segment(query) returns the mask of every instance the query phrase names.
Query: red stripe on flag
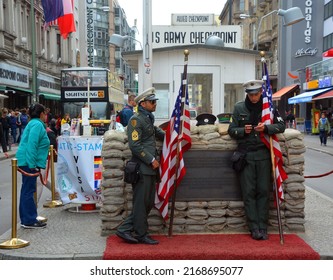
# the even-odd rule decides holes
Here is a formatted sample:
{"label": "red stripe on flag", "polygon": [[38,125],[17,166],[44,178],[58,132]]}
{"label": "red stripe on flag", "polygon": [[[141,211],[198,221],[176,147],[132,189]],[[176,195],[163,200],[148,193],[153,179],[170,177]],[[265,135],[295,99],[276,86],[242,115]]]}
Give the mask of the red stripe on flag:
{"label": "red stripe on flag", "polygon": [[[172,115],[167,128],[163,144],[162,154],[160,166],[161,181],[157,186],[155,201],[155,205],[165,220],[168,220],[168,205],[169,199],[174,190],[175,186],[178,186],[186,173],[183,157],[183,153],[190,149],[191,145],[190,123],[190,119],[188,95],[186,80],[183,80],[178,95]],[[185,85],[186,90],[183,93],[183,85]]]}
{"label": "red stripe on flag", "polygon": [[[280,145],[278,139],[276,135],[272,135],[272,141],[274,157],[276,184],[278,191],[279,203],[284,199],[284,195],[282,183],[288,177],[283,167],[283,159],[281,150]],[[263,91],[262,93],[263,97],[262,118],[262,122],[266,124],[273,124],[273,109],[272,92],[266,63],[264,63],[263,76],[264,83],[263,86]],[[263,143],[270,149],[270,139],[267,134],[261,133],[260,136]]]}

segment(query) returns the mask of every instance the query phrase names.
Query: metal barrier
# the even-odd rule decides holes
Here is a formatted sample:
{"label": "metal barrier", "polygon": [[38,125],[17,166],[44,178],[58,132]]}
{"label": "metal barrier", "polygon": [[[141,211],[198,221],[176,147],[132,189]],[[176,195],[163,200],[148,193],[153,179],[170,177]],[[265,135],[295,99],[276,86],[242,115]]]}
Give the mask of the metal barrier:
{"label": "metal barrier", "polygon": [[[12,220],[12,230],[11,239],[4,242],[0,244],[0,249],[15,249],[24,247],[30,245],[29,241],[22,240],[17,238],[17,171],[27,176],[35,176],[35,177],[39,176],[42,183],[44,185],[46,184],[48,176],[48,171],[51,164],[51,183],[52,201],[46,203],[42,206],[51,208],[58,207],[63,205],[61,201],[55,200],[55,183],[54,160],[54,153],[53,144],[50,147],[50,154],[48,160],[46,172],[46,176],[45,181],[40,172],[35,173],[33,174],[27,173],[20,169],[17,165],[17,158],[12,159]],[[47,219],[38,215],[37,220],[46,222]],[[37,208],[37,197],[35,192],[35,202]]]}
{"label": "metal barrier", "polygon": [[18,171],[17,164],[17,159],[15,158],[11,160],[12,164],[12,230],[11,239],[8,240],[0,244],[0,248],[3,249],[15,249],[24,247],[28,246],[31,242],[17,238],[17,169]]}
{"label": "metal barrier", "polygon": [[54,160],[54,152],[53,145],[51,145],[50,148],[51,174],[51,186],[52,200],[43,204],[44,207],[47,208],[53,208],[63,206],[63,205],[62,201],[58,200],[55,199],[55,179]]}

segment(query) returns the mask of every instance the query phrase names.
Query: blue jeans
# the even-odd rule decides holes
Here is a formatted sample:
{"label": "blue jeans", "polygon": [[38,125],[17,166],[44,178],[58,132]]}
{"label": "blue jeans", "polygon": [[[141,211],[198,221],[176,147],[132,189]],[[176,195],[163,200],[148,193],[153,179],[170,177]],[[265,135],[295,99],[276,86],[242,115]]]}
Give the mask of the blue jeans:
{"label": "blue jeans", "polygon": [[[36,190],[37,177],[32,177],[22,174],[22,184],[21,188],[19,208],[19,212],[21,223],[25,225],[29,225],[33,224],[37,222],[37,210],[34,198],[34,194]],[[25,172],[34,174],[37,171],[32,171],[29,167],[25,166],[21,166],[20,168]]]}
{"label": "blue jeans", "polygon": [[322,144],[326,145],[327,139],[327,133],[324,129],[324,131],[320,131],[319,134],[321,144]]}

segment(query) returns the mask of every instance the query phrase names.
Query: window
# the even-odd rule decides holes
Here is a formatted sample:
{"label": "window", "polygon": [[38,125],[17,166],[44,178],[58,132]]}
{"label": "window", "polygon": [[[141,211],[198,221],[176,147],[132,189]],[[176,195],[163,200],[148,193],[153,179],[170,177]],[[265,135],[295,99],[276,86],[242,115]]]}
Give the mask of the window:
{"label": "window", "polygon": [[61,52],[62,54],[61,49],[61,39],[60,34],[57,34],[57,39],[56,37],[57,41],[56,39],[57,43],[57,59],[61,57]]}
{"label": "window", "polygon": [[323,38],[323,50],[324,52],[328,50],[329,49],[333,48],[333,33],[332,33],[328,35]]}
{"label": "window", "polygon": [[239,3],[239,11],[244,11],[245,9],[245,0],[240,0]]}
{"label": "window", "polygon": [[189,105],[190,108],[196,110],[197,114],[206,113],[212,113],[212,81],[213,75],[204,73],[205,74],[188,74],[188,83]]}
{"label": "window", "polygon": [[331,1],[325,5],[324,8],[324,20],[328,18],[333,16],[333,1]]}
{"label": "window", "polygon": [[155,89],[156,91],[156,95],[159,100],[158,101],[156,110],[154,113],[155,117],[159,119],[168,119],[170,118],[169,113],[169,85],[167,84],[154,84]]}

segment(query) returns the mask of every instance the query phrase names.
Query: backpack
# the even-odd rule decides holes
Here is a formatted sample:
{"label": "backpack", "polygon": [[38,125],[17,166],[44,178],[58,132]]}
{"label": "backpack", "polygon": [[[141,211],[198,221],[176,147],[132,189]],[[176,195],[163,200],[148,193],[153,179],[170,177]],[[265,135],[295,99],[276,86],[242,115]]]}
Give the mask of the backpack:
{"label": "backpack", "polygon": [[24,128],[27,124],[28,122],[28,115],[24,114],[21,114],[20,118],[21,124]]}

